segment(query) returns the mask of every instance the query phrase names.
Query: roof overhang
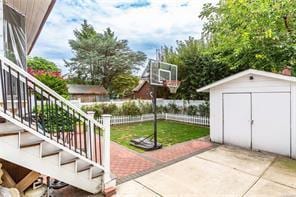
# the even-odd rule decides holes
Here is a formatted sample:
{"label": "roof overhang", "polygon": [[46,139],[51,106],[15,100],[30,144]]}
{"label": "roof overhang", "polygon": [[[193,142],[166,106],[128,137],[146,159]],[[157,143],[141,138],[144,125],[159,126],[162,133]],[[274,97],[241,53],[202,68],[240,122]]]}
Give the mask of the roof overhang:
{"label": "roof overhang", "polygon": [[142,88],[147,82],[146,80],[140,80],[137,86],[131,91],[136,92],[137,92],[141,90]]}
{"label": "roof overhang", "polygon": [[4,4],[5,4],[12,8],[21,14],[25,16],[26,21],[26,25],[27,53],[28,55],[30,53],[48,17],[56,1],[57,0],[4,0]]}
{"label": "roof overhang", "polygon": [[296,77],[288,76],[280,74],[273,73],[264,71],[261,71],[253,69],[249,69],[244,71],[243,71],[228,77],[213,83],[196,90],[198,92],[209,92],[210,89],[223,84],[239,78],[248,75],[257,75],[271,78],[288,81],[292,82],[296,82]]}

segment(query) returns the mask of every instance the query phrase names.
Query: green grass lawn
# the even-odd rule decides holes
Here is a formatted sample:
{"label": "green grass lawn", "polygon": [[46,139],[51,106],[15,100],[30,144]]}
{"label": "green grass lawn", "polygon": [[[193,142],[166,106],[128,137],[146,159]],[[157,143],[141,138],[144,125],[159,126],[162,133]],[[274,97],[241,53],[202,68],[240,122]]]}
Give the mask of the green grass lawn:
{"label": "green grass lawn", "polygon": [[[193,139],[196,139],[205,136],[209,134],[209,128],[201,127],[194,125],[186,124],[172,121],[158,120],[158,141],[164,146],[168,146]],[[116,142],[131,149],[135,150],[139,152],[143,152],[143,150],[137,148],[129,144],[130,140],[137,137],[148,136],[153,134],[153,122],[151,121],[149,122],[128,124],[112,126],[111,131],[111,140]]]}

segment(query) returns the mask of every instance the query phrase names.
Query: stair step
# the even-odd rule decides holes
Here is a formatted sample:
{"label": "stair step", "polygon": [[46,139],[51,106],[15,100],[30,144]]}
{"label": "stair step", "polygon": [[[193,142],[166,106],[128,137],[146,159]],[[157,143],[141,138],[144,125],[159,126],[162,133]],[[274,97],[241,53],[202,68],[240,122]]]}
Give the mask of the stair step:
{"label": "stair step", "polygon": [[8,133],[0,133],[0,137],[4,137],[9,136],[17,135],[20,133],[18,132],[12,132]]}
{"label": "stair step", "polygon": [[38,141],[37,141],[25,144],[21,144],[20,147],[21,148],[26,148],[40,145],[44,140],[40,140]]}
{"label": "stair step", "polygon": [[21,144],[27,144],[33,142],[35,142],[41,140],[40,137],[38,137],[35,135],[29,132],[23,132],[25,133],[21,133]]}
{"label": "stair step", "polygon": [[80,158],[77,158],[79,157],[72,159],[71,159],[60,164],[63,165],[67,165],[68,164],[73,163]]}
{"label": "stair step", "polygon": [[85,167],[78,170],[77,169],[77,173],[79,173],[90,169],[93,165],[89,165]]}
{"label": "stair step", "polygon": [[45,153],[47,154],[42,155],[42,159],[43,158],[55,155],[59,154],[62,150],[57,150],[49,153]]}
{"label": "stair step", "polygon": [[97,174],[92,176],[92,179],[95,179],[99,177],[103,176],[104,172],[103,174],[103,171],[102,171]]}
{"label": "stair step", "polygon": [[20,132],[21,132],[25,131],[21,128],[10,122],[4,122],[6,123],[1,123],[0,126],[0,137],[10,136],[12,135],[16,135]]}

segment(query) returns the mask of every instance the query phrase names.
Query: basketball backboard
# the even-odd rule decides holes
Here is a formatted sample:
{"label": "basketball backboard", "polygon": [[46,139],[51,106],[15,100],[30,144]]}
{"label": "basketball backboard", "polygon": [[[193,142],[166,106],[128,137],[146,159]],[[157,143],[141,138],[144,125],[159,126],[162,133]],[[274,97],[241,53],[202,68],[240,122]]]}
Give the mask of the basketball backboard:
{"label": "basketball backboard", "polygon": [[165,62],[158,61],[151,59],[149,59],[148,65],[145,70],[142,76],[142,77],[147,79],[152,86],[163,86],[165,81],[169,80],[170,81],[177,81],[178,79],[178,70],[177,65],[170,64]]}

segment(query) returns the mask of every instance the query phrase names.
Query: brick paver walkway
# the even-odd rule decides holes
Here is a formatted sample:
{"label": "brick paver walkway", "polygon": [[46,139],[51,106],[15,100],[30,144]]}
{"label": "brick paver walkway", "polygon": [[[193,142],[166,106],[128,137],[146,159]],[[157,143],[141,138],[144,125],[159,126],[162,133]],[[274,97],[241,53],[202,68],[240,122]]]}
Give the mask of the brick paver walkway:
{"label": "brick paver walkway", "polygon": [[[205,151],[214,146],[213,144],[207,141],[197,139],[167,147],[162,149],[149,152],[142,153],[138,153],[134,151],[128,149],[114,142],[111,142],[111,170],[114,175],[118,177],[118,182],[123,182],[169,165],[191,156],[194,154]],[[79,197],[83,197],[98,196],[96,195],[92,195],[79,189],[75,188],[71,186],[66,186],[68,187],[54,191],[53,196],[60,197]],[[99,140],[98,135],[96,140]],[[99,152],[98,157],[99,159]]]}
{"label": "brick paver walkway", "polygon": [[[149,172],[153,170],[158,169],[165,164],[169,163],[173,163],[174,161],[178,161],[201,151],[210,148],[213,144],[205,139],[197,139],[177,144],[157,150],[143,153],[136,152],[114,142],[111,142],[111,170],[114,175],[120,180],[122,179],[126,180],[130,177],[145,172]],[[97,141],[96,145],[96,149],[97,157],[95,157],[95,150],[93,157],[94,160],[100,161],[100,141],[99,135],[96,135]],[[72,146],[76,144],[80,147],[80,140],[78,139],[84,139],[83,133],[76,137],[77,142],[75,143],[73,140]],[[82,141],[81,146],[84,147],[83,140]],[[103,138],[101,143],[103,146]]]}
{"label": "brick paver walkway", "polygon": [[174,145],[170,147],[166,147],[162,149],[155,151],[148,152],[144,153],[145,155],[146,156],[157,160],[161,162],[168,162],[170,161],[179,159],[187,155],[189,155],[193,153],[212,146],[212,143],[206,141],[196,140],[192,140],[190,141]]}
{"label": "brick paver walkway", "polygon": [[130,150],[114,142],[111,143],[111,170],[114,175],[120,180],[128,180],[130,176],[131,178],[138,174],[143,175],[143,172],[149,172],[160,168],[168,163],[176,162],[187,157],[188,157],[192,154],[204,151],[212,147],[214,145],[210,142],[206,141],[196,139],[198,140],[193,140],[168,147],[150,152],[140,153]]}
{"label": "brick paver walkway", "polygon": [[111,145],[111,170],[113,174],[117,176],[118,179],[120,179],[127,176],[155,167],[155,163],[149,160],[142,157],[138,154],[116,143],[112,142]]}

